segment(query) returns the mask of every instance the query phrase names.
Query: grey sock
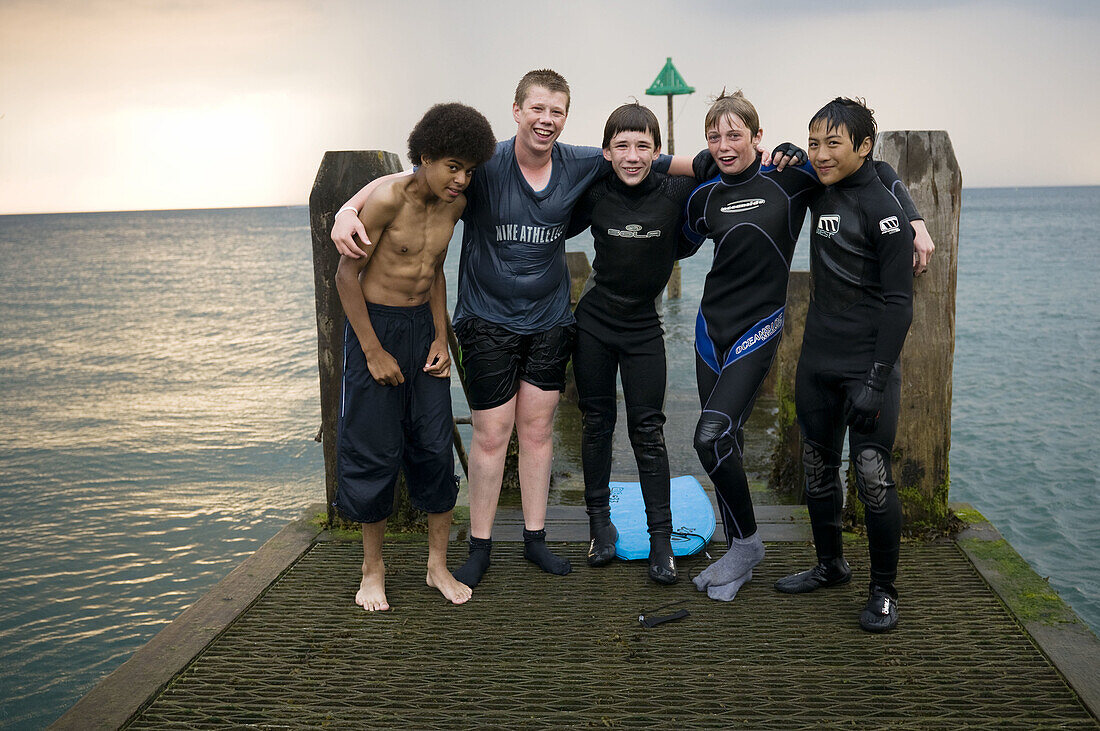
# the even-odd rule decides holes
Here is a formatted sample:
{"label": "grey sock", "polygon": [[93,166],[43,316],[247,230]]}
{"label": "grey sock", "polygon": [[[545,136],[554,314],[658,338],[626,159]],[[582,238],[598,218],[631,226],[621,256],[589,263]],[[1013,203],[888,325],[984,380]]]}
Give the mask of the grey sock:
{"label": "grey sock", "polygon": [[715,600],[728,602],[733,600],[741,587],[752,579],[752,572],[750,568],[749,572],[732,582],[724,585],[712,585],[707,588],[707,593],[710,598]]}
{"label": "grey sock", "polygon": [[695,577],[693,581],[700,592],[711,586],[726,585],[746,574],[764,558],[765,548],[757,531],[752,536],[742,539],[732,539],[731,544],[725,554]]}

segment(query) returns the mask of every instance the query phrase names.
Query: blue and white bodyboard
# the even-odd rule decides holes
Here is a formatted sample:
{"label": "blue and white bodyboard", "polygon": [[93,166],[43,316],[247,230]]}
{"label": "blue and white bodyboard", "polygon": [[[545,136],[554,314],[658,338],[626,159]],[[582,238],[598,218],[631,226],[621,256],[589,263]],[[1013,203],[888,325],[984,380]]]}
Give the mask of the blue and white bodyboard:
{"label": "blue and white bodyboard", "polygon": [[[671,506],[673,529],[671,540],[674,556],[685,556],[695,554],[702,550],[715,531],[716,521],[711,501],[700,484],[693,476],[681,476],[671,479]],[[611,519],[617,530],[616,556],[621,559],[631,560],[648,558],[650,548],[644,504],[639,482],[610,482]]]}

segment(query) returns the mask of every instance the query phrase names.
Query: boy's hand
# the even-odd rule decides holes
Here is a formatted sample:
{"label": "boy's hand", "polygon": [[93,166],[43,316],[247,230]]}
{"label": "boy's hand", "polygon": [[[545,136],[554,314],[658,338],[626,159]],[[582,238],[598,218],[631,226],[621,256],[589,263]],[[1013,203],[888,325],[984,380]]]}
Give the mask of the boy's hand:
{"label": "boy's hand", "polygon": [[432,344],[429,350],[427,361],[423,368],[424,372],[437,377],[446,378],[450,376],[450,366],[451,362],[446,341],[441,341],[435,340]]}
{"label": "boy's hand", "polygon": [[782,171],[787,165],[791,165],[795,167],[800,167],[808,160],[805,151],[791,143],[783,143],[775,148],[770,155],[765,153],[762,160],[763,165],[773,165],[778,171]]}
{"label": "boy's hand", "polygon": [[349,209],[344,209],[336,216],[330,236],[340,254],[356,260],[366,254],[360,247],[355,240],[356,236],[365,247],[371,245],[364,226],[357,215],[353,215],[353,211]]}
{"label": "boy's hand", "polygon": [[875,362],[865,378],[863,384],[855,389],[854,393],[849,393],[845,405],[846,423],[859,433],[871,433],[876,427],[884,401],[884,390],[887,385],[893,366],[883,363]]}
{"label": "boy's hand", "polygon": [[381,385],[395,386],[404,382],[404,378],[396,361],[384,348],[375,352],[369,353],[364,352],[368,369],[375,382]]}
{"label": "boy's hand", "polygon": [[913,257],[914,265],[914,275],[918,276],[925,272],[935,249],[935,247],[923,219],[910,222],[914,232],[914,253]]}

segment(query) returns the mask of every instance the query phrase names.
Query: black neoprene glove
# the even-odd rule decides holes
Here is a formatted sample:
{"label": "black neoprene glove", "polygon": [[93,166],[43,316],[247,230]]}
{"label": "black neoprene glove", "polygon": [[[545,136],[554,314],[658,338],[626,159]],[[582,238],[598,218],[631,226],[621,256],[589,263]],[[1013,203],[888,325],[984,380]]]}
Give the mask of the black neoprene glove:
{"label": "black neoprene glove", "polygon": [[773,163],[777,155],[788,155],[792,158],[788,165],[792,167],[799,167],[805,164],[808,159],[807,154],[803,149],[789,142],[785,142],[777,146],[772,152]]}
{"label": "black neoprene glove", "polygon": [[846,422],[856,431],[860,433],[870,433],[875,429],[884,400],[884,390],[893,368],[890,364],[874,362],[863,383],[853,396],[849,396],[846,406]]}

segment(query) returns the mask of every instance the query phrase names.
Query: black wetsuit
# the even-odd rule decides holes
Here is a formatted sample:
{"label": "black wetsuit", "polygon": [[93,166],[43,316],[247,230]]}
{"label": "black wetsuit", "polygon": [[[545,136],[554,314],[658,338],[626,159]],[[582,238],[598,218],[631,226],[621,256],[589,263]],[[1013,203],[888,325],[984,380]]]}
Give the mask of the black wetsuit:
{"label": "black wetsuit", "polygon": [[901,206],[876,175],[872,161],[867,161],[857,172],[818,193],[811,204],[811,296],[796,381],[796,411],[803,434],[807,499],[819,560],[826,563],[841,557],[841,513],[844,500],[838,474],[849,400],[854,400],[875,363],[893,366],[883,390],[883,402],[875,428],[867,434],[849,429],[850,458],[855,470],[859,499],[864,503],[870,553],[871,582],[894,592],[902,512],[891,477],[890,457],[897,425],[901,378],[898,360],[912,318],[913,234]]}
{"label": "black wetsuit", "polygon": [[[752,536],[757,528],[743,463],[743,428],[776,353],[781,335],[791,259],[809,202],[821,185],[809,164],[777,171],[774,167],[761,167],[759,159],[738,175],[712,174],[716,167],[706,149],[695,158],[696,178],[707,179],[688,198],[685,233],[699,246],[706,237],[716,242],[712,267],[707,276],[696,325],[696,371],[702,411],[693,441],[703,466],[714,483],[727,540]],[[876,170],[886,184],[896,188],[899,198],[905,200],[910,219],[920,217],[891,166],[878,162]]]}
{"label": "black wetsuit", "polygon": [[696,248],[681,235],[681,218],[685,200],[697,183],[692,177],[673,177],[652,171],[638,186],[627,186],[612,174],[591,185],[577,205],[570,227],[570,236],[591,225],[595,254],[592,277],[576,308],[577,340],[573,363],[583,421],[582,448],[586,503],[589,515],[598,520],[608,517],[613,433],[616,420],[616,369],[621,373],[630,440],[635,454],[650,533],[671,534],[669,467],[663,433],[666,366],[662,327],[655,303],[668,281],[674,262]]}

